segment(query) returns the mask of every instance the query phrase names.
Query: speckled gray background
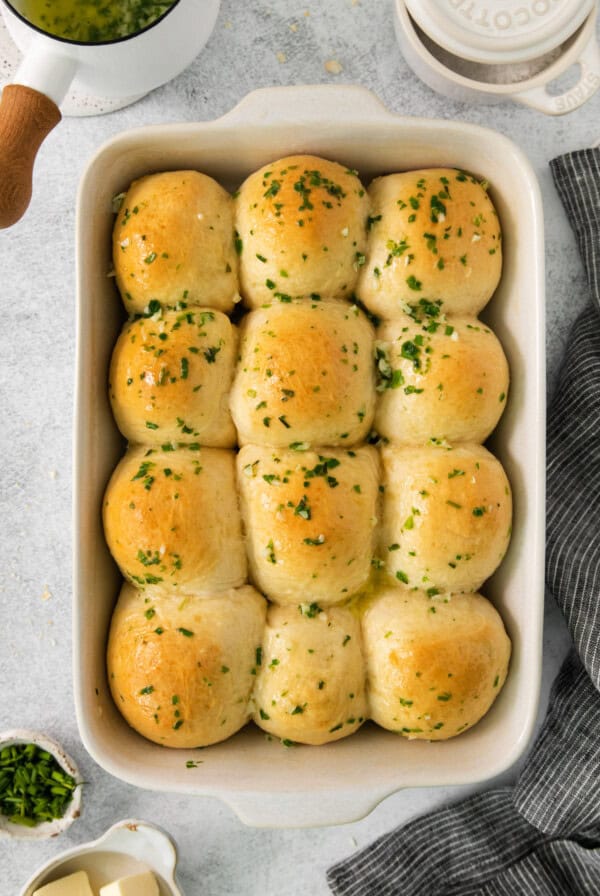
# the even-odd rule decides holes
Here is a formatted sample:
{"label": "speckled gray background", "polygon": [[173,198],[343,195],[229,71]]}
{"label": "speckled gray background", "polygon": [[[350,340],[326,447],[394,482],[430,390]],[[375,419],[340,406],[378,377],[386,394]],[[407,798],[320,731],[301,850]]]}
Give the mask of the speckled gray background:
{"label": "speckled gray background", "polygon": [[[387,799],[366,820],[348,826],[315,830],[255,830],[244,827],[226,806],[213,799],[162,795],[136,790],[108,776],[87,755],[78,738],[71,689],[71,446],[75,335],[74,262],[74,208],[78,179],[90,155],[109,137],[130,127],[161,122],[207,120],[223,114],[256,87],[304,83],[359,83],[372,89],[392,112],[462,120],[493,127],[513,140],[526,151],[541,182],[546,218],[548,388],[552,389],[571,323],[587,297],[579,256],[550,179],[549,158],[600,140],[600,92],[582,108],[557,120],[507,102],[494,106],[467,106],[436,95],[413,75],[400,55],[393,32],[391,0],[324,0],[303,5],[291,0],[224,0],[216,29],[204,52],[182,76],[127,109],[106,116],[64,120],[43,145],[35,170],[33,201],[25,218],[11,230],[0,233],[0,387],[1,431],[0,514],[2,637],[0,641],[0,730],[16,726],[38,727],[59,738],[79,763],[86,782],[83,817],[58,841],[30,844],[0,841],[0,896],[15,896],[32,871],[58,851],[98,836],[117,819],[134,816],[157,822],[173,835],[180,849],[180,883],[188,896],[327,894],[324,871],[332,863],[417,813],[460,797],[467,788],[401,792]],[[560,617],[550,601],[546,620],[543,704],[567,642]],[[324,64],[336,59],[343,70],[331,75]]]}

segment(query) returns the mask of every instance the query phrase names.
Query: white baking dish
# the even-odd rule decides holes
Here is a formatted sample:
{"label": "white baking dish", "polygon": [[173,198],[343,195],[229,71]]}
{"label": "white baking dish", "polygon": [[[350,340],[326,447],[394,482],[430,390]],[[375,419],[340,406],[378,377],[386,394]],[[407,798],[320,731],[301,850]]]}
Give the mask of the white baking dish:
{"label": "white baking dish", "polygon": [[[111,139],[92,159],[81,181],[77,213],[78,332],[74,508],[74,686],[78,721],[83,742],[93,758],[111,774],[144,788],[219,796],[246,822],[258,826],[303,826],[344,823],[362,818],[386,796],[404,787],[458,784],[485,780],[507,769],[527,747],[535,721],[541,670],[544,531],[544,318],[543,223],[539,188],[528,161],[516,146],[496,132],[460,122],[397,117],[388,113],[371,93],[359,87],[323,87],[270,88],[250,94],[231,113],[213,122],[138,128]],[[501,285],[484,316],[503,342],[512,371],[511,401],[490,446],[503,462],[514,488],[514,533],[511,548],[500,570],[483,590],[499,608],[514,645],[508,682],[489,714],[473,730],[442,744],[405,740],[369,724],[351,738],[321,747],[285,747],[249,726],[230,740],[202,751],[172,751],[146,741],[129,728],[112,703],[105,675],[105,642],[111,613],[121,579],[106,547],[101,526],[101,501],[105,485],[124,448],[111,414],[107,396],[107,372],[110,355],[124,316],[113,281],[106,276],[110,268],[111,198],[142,173],[179,168],[198,168],[234,190],[248,173],[279,156],[304,151],[331,158],[357,169],[365,182],[381,173],[432,166],[457,166],[487,179],[504,228],[505,264]],[[190,758],[203,760],[196,768],[185,767]]]}

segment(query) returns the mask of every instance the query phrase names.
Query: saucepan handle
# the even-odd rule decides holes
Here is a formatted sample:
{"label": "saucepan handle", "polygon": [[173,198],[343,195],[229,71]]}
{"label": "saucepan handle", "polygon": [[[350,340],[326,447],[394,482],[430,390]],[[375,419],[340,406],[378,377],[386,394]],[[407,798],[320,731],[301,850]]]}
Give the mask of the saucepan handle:
{"label": "saucepan handle", "polygon": [[0,103],[0,228],[10,227],[20,219],[28,207],[31,198],[33,165],[39,148],[45,138],[61,119],[61,114],[55,102],[39,91],[19,84],[11,84],[4,87]]}
{"label": "saucepan handle", "polygon": [[62,118],[58,107],[73,80],[78,65],[75,59],[53,49],[48,49],[42,36],[36,36],[31,42],[14,77],[14,83],[4,87],[0,101],[0,228],[9,227],[20,219],[28,207],[31,197],[33,167],[37,153],[44,139]]}

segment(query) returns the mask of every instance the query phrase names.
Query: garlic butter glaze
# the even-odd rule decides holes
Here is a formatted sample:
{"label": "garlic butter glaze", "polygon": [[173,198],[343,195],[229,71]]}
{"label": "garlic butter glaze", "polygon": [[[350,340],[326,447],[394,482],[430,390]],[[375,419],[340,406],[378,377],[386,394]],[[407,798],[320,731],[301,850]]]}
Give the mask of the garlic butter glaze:
{"label": "garlic butter glaze", "polygon": [[11,5],[33,25],[45,32],[57,37],[83,43],[98,43],[121,39],[141,31],[152,24],[169,10],[177,0],[167,2],[139,0],[107,0],[101,4],[92,0],[43,0],[11,0]]}

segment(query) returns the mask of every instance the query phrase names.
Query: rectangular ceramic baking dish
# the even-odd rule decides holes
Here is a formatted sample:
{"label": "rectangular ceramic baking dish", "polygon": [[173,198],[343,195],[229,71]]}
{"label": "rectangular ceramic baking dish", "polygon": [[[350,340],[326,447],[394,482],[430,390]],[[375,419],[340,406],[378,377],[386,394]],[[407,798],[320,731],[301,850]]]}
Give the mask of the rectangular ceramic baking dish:
{"label": "rectangular ceramic baking dish", "polygon": [[[259,826],[304,826],[346,823],[363,817],[386,796],[402,788],[472,783],[491,778],[510,767],[527,747],[534,727],[540,682],[543,602],[545,418],[543,223],[539,187],[526,157],[511,141],[496,132],[460,122],[400,117],[388,113],[375,97],[363,88],[326,86],[265,89],[248,95],[234,110],[217,121],[150,127],[125,132],[104,145],[90,162],[80,184],[77,215],[78,340],[74,471],[74,685],[80,737],[92,757],[111,774],[142,788],[219,796],[247,823]],[[125,448],[112,417],[107,396],[107,373],[110,355],[125,316],[110,271],[111,199],[136,177],[160,170],[198,168],[234,191],[248,173],[276,158],[300,151],[328,157],[358,170],[365,184],[378,174],[435,166],[456,166],[487,180],[504,229],[505,263],[501,284],[483,316],[500,338],[509,360],[512,380],[509,405],[490,445],[505,466],[514,490],[514,533],[509,553],[497,574],[482,590],[499,608],[514,646],[508,682],[488,715],[475,728],[447,742],[408,741],[369,724],[352,737],[323,747],[285,747],[250,726],[228,741],[201,751],[173,751],[147,742],[128,727],[112,703],[105,674],[105,645],[110,618],[121,580],[106,547],[101,526],[101,500],[108,478]],[[196,768],[185,767],[189,758],[203,759]]]}

